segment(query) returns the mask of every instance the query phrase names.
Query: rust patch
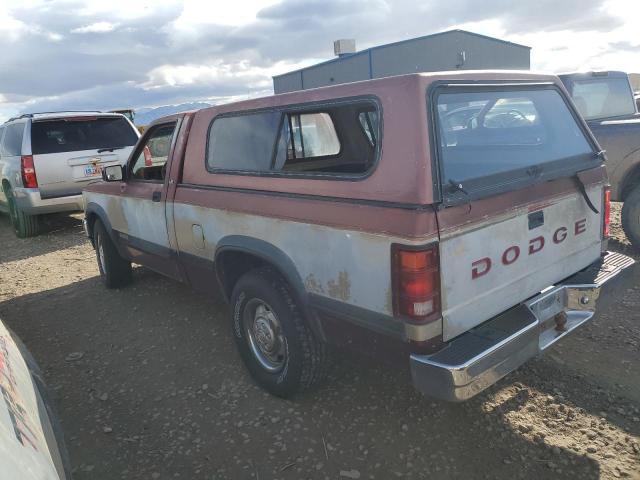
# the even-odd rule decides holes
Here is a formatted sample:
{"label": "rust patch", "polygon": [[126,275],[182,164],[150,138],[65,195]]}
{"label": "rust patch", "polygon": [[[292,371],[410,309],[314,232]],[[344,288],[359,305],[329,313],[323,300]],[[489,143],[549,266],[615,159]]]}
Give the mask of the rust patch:
{"label": "rust patch", "polygon": [[348,273],[344,271],[339,272],[337,281],[333,280],[329,280],[327,286],[328,292],[331,297],[346,301],[350,299],[350,282]]}
{"label": "rust patch", "polygon": [[305,279],[305,287],[308,292],[320,294],[324,294],[325,292],[324,288],[321,283],[317,280],[315,276],[311,272]]}

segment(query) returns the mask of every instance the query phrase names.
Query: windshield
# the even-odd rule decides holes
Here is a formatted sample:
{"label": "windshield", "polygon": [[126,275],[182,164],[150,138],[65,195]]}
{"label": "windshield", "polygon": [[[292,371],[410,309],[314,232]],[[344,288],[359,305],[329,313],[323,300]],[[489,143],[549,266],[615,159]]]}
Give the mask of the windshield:
{"label": "windshield", "polygon": [[588,156],[592,157],[593,148],[557,90],[549,88],[540,88],[527,90],[499,91],[485,89],[455,88],[448,87],[447,92],[437,95],[438,128],[443,185],[463,192],[471,188],[486,189],[508,183],[515,178],[540,177],[548,166],[561,160]]}
{"label": "windshield", "polygon": [[131,146],[135,144],[138,138],[130,124],[122,117],[78,117],[75,118],[33,122],[31,131],[32,141],[32,151],[34,155],[98,149],[105,148]]}
{"label": "windshield", "polygon": [[634,103],[633,96],[628,80],[625,78],[596,78],[585,80],[575,80],[573,86],[572,97],[577,108],[585,119],[589,120],[594,119],[632,115],[636,111]]}

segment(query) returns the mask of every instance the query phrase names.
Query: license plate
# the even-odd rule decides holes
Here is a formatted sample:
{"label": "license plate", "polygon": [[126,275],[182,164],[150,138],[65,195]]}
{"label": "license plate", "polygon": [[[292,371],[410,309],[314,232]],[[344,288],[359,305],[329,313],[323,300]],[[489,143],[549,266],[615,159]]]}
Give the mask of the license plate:
{"label": "license plate", "polygon": [[87,177],[97,176],[101,175],[102,171],[102,166],[96,165],[92,165],[84,168],[84,176]]}

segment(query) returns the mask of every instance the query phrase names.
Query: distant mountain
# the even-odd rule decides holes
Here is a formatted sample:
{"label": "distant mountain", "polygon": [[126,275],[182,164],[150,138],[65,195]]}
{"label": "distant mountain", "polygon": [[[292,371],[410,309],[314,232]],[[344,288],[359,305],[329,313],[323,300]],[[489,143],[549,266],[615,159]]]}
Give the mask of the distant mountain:
{"label": "distant mountain", "polygon": [[143,108],[135,111],[135,124],[139,126],[147,125],[156,119],[164,116],[191,110],[206,108],[212,106],[211,104],[203,102],[193,102],[191,103],[187,103],[176,105],[169,105],[152,108]]}

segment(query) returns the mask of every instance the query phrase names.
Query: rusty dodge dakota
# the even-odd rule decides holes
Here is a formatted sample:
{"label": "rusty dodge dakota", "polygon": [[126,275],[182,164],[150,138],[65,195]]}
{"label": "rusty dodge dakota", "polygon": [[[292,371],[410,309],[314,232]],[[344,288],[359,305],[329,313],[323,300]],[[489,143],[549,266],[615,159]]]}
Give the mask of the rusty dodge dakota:
{"label": "rusty dodge dakota", "polygon": [[557,77],[526,72],[443,72],[392,77],[248,100],[165,117],[150,125],[125,166],[106,167],[102,179],[84,190],[86,230],[96,250],[100,272],[106,287],[117,288],[131,282],[131,263],[140,264],[210,294],[218,288],[231,303],[231,330],[245,365],[256,382],[271,393],[285,397],[312,386],[326,375],[330,345],[358,345],[370,352],[392,352],[410,368],[414,385],[425,394],[453,401],[469,399],[592,318],[601,287],[634,262],[627,256],[606,252],[610,194],[601,150]]}

